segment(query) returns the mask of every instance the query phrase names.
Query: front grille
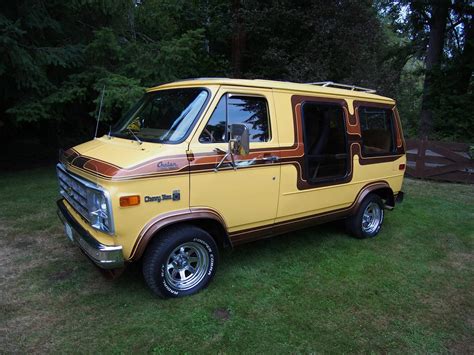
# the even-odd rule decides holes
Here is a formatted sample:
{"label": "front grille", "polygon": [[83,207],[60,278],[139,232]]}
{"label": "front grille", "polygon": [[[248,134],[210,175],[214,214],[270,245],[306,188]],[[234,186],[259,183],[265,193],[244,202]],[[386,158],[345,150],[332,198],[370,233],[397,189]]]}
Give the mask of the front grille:
{"label": "front grille", "polygon": [[58,166],[57,169],[57,174],[59,182],[60,189],[60,193],[72,206],[78,213],[88,220],[87,195],[87,187],[79,179],[74,177],[63,169],[62,167]]}

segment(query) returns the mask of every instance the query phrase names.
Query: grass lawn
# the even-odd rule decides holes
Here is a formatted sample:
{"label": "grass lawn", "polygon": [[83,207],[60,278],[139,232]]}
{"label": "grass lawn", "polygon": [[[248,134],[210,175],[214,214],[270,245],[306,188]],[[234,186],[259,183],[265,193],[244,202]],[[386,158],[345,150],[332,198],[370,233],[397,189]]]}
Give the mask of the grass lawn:
{"label": "grass lawn", "polygon": [[474,186],[405,180],[406,199],[403,204],[388,214],[379,237],[371,240],[356,240],[345,235],[340,223],[334,223],[246,245],[223,253],[216,277],[207,290],[191,297],[174,300],[162,300],[154,297],[145,286],[139,267],[131,267],[116,281],[105,280],[76,248],[66,238],[55,213],[57,190],[54,168],[0,174],[0,352],[88,352],[131,352],[170,353],[219,352],[232,353],[333,352],[474,352]]}

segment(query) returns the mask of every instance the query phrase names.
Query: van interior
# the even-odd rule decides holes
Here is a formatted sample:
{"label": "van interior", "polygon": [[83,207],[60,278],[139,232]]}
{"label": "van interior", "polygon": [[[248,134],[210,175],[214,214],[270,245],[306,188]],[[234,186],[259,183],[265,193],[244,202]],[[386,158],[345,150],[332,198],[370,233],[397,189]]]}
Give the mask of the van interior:
{"label": "van interior", "polygon": [[303,106],[303,123],[307,180],[314,183],[323,180],[340,178],[346,176],[348,164],[347,162],[348,158],[343,109],[338,105],[315,103],[305,103]]}

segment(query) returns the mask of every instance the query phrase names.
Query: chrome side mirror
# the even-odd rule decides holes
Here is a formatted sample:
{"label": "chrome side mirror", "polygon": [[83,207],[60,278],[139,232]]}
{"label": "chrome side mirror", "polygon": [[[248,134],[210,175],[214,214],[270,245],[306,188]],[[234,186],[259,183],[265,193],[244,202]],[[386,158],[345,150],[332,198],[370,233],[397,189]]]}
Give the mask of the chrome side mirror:
{"label": "chrome side mirror", "polygon": [[246,125],[242,124],[231,124],[230,127],[229,151],[233,154],[245,156],[249,154],[250,150],[249,145],[249,131]]}
{"label": "chrome side mirror", "polygon": [[248,155],[250,151],[249,144],[249,131],[245,124],[231,124],[229,128],[230,136],[228,148],[227,152],[216,166],[214,170],[216,173],[224,162],[230,157],[230,163],[234,170],[236,170],[237,166],[234,159],[234,155],[239,155],[244,156]]}

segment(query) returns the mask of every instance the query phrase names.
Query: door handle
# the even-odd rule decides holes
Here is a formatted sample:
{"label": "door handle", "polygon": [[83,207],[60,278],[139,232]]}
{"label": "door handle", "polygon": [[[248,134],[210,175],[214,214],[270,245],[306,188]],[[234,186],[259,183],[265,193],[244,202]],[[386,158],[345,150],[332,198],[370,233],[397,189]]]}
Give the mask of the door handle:
{"label": "door handle", "polygon": [[277,162],[280,158],[277,156],[264,156],[262,159],[263,161],[268,162]]}

